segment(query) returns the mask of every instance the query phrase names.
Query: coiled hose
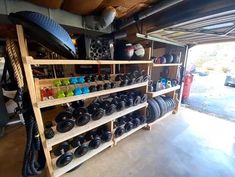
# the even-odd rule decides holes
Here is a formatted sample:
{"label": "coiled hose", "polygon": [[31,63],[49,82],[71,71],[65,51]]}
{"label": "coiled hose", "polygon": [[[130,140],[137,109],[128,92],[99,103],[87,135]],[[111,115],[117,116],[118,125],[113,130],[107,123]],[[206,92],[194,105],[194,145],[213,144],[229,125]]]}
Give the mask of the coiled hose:
{"label": "coiled hose", "polygon": [[11,39],[7,39],[6,44],[6,50],[14,72],[15,80],[16,78],[18,88],[17,93],[15,99],[18,105],[19,113],[23,113],[24,118],[27,137],[27,139],[24,156],[22,171],[22,176],[25,177],[40,175],[45,165],[45,157],[44,153],[40,139],[37,125],[35,120],[33,111],[32,106],[28,92],[25,91],[24,86],[25,86],[24,81],[24,77],[21,64],[20,62],[21,58],[20,57],[18,48],[14,41]]}

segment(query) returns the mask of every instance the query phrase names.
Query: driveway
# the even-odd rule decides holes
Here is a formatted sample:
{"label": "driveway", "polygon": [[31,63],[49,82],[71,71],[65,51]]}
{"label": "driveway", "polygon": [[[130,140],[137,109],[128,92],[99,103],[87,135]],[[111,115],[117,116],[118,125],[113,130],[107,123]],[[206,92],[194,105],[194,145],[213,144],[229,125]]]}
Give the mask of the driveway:
{"label": "driveway", "polygon": [[192,109],[202,112],[211,114],[221,118],[233,121],[235,121],[235,87],[230,87],[224,86],[225,74],[221,73],[214,72],[210,72],[208,76],[204,76],[194,75],[194,79],[192,84],[191,91],[189,98],[185,101],[186,106]]}

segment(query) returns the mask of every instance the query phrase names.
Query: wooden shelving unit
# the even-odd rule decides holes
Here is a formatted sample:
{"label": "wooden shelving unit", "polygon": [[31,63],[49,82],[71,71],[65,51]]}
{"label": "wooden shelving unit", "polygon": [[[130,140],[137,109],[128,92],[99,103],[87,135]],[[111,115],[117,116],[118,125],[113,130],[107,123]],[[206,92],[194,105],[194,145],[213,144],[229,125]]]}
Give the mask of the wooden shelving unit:
{"label": "wooden shelving unit", "polygon": [[[103,117],[99,120],[91,121],[84,126],[80,127],[75,126],[73,129],[65,133],[61,133],[57,132],[55,127],[52,128],[55,130],[55,135],[52,139],[46,140],[44,133],[44,126],[41,108],[45,108],[51,106],[55,106],[71,102],[80,100],[84,100],[88,102],[92,99],[101,96],[132,89],[138,89],[145,93],[147,92],[148,82],[145,82],[122,87],[115,88],[91,93],[75,96],[68,97],[57,99],[42,101],[40,94],[40,83],[44,82],[33,78],[32,67],[35,65],[112,65],[113,69],[112,68],[113,73],[111,74],[115,74],[115,64],[132,65],[139,65],[141,69],[146,69],[149,73],[149,66],[153,64],[151,60],[71,60],[63,59],[59,60],[49,59],[35,59],[31,56],[29,56],[27,45],[27,41],[24,35],[22,26],[16,25],[18,40],[25,74],[29,92],[33,108],[34,114],[36,119],[43,148],[46,159],[47,166],[48,172],[48,176],[53,177],[57,177],[62,175],[68,171],[79,165],[100,152],[109,147],[112,146],[115,141],[113,140],[107,143],[102,144],[99,148],[90,151],[85,155],[80,158],[74,158],[72,162],[65,166],[61,168],[56,167],[56,161],[58,157],[54,157],[51,153],[53,146],[70,139],[76,136],[98,127],[105,124],[108,124],[111,132],[113,132],[113,121],[117,118],[125,115],[137,110],[141,109],[144,114],[145,114],[147,103],[143,103],[136,106],[131,107],[119,112],[113,113],[112,115]],[[120,137],[116,142],[124,138],[138,130],[147,125],[144,124]],[[73,152],[75,149],[69,150]]]}
{"label": "wooden shelving unit", "polygon": [[[170,54],[174,53],[178,57],[179,61],[176,63],[156,64],[154,63],[150,66],[149,73],[153,81],[158,81],[162,77],[173,79],[179,79],[179,67],[181,66],[185,66],[185,59],[187,56],[187,52],[188,48],[187,45],[159,36],[155,36],[147,35],[136,33],[136,37],[139,39],[151,42],[151,57],[158,57],[162,56],[167,53],[171,53]],[[175,100],[176,102],[176,108],[172,111],[159,118],[155,121],[147,125],[147,128],[150,129],[152,125],[153,125],[159,121],[178,111],[182,94],[182,83],[179,83],[179,85],[165,89],[154,92],[148,92],[148,97],[152,97],[153,98],[158,96],[165,95],[169,96]]]}
{"label": "wooden shelving unit", "polygon": [[149,97],[155,97],[165,94],[175,91],[179,89],[180,89],[180,85],[177,85],[177,86],[165,89],[160,90],[155,92],[149,92],[147,93]]}
{"label": "wooden shelving unit", "polygon": [[91,121],[87,124],[81,127],[76,127],[71,130],[71,131],[64,133],[58,133],[55,129],[55,127],[53,127],[55,131],[55,135],[53,138],[46,141],[47,143],[47,147],[50,148],[55,145],[66,140],[74,137],[88,131],[100,126],[107,123],[112,121],[119,117],[123,116],[139,109],[147,107],[148,104],[147,103],[143,103],[136,106],[131,107],[119,112],[115,112],[114,114],[107,116],[95,121]]}

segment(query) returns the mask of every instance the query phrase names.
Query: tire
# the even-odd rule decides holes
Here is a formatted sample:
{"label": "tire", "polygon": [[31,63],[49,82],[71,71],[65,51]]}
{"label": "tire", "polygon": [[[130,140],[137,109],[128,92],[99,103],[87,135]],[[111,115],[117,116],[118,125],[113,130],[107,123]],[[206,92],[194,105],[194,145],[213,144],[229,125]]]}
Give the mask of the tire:
{"label": "tire", "polygon": [[148,99],[148,102],[149,104],[147,108],[147,123],[150,123],[154,121],[158,118],[160,117],[160,108],[158,104],[153,100],[155,99]]}
{"label": "tire", "polygon": [[161,114],[160,112],[160,117],[161,117],[166,114],[167,110],[167,106],[163,98],[159,96],[160,97],[155,97],[154,99],[158,104],[160,108]]}

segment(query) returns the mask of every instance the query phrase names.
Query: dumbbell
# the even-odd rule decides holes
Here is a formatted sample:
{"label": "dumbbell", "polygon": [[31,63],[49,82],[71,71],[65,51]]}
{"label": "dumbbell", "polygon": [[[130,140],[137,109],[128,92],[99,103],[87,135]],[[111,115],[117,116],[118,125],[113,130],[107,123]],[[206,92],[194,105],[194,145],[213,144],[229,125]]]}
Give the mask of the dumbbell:
{"label": "dumbbell", "polygon": [[105,100],[107,101],[102,101],[104,102],[100,103],[101,107],[105,110],[105,114],[108,115],[109,115],[113,114],[116,110],[116,105],[111,103],[112,102]]}
{"label": "dumbbell", "polygon": [[117,138],[121,136],[125,133],[125,129],[122,127],[117,127],[114,133],[116,139]]}
{"label": "dumbbell", "polygon": [[125,132],[128,132],[133,129],[133,123],[131,121],[127,122],[124,126]]}
{"label": "dumbbell", "polygon": [[94,82],[98,80],[98,76],[96,75],[92,75],[90,79],[92,79],[89,81]]}
{"label": "dumbbell", "polygon": [[74,127],[75,123],[73,119],[73,116],[71,112],[69,111],[65,111],[60,113],[56,116],[55,120],[57,124],[56,126],[56,130],[61,133],[64,133],[69,131]]}
{"label": "dumbbell", "polygon": [[121,117],[117,119],[116,119],[114,123],[116,127],[118,127],[123,125],[127,122],[125,122],[126,117],[124,116]]}
{"label": "dumbbell", "polygon": [[110,82],[111,88],[115,88],[119,85],[115,82],[111,82],[111,84]]}
{"label": "dumbbell", "polygon": [[125,77],[120,74],[115,77],[115,81],[120,81],[120,86],[126,86],[128,83],[128,79],[125,78]]}
{"label": "dumbbell", "polygon": [[98,103],[94,103],[88,106],[88,110],[89,114],[93,115],[92,116],[93,121],[94,120],[98,120],[104,116],[105,114],[105,110],[101,108],[100,104]]}
{"label": "dumbbell", "polygon": [[64,142],[60,144],[55,147],[55,149],[53,149],[53,152],[55,156],[60,156],[56,161],[56,166],[60,168],[65,166],[70,163],[73,159],[73,154],[72,152],[68,152],[70,148],[69,144],[67,143],[69,142]]}
{"label": "dumbbell", "polygon": [[94,92],[97,91],[97,87],[95,85],[91,85],[89,88],[90,92]]}
{"label": "dumbbell", "polygon": [[111,78],[109,74],[105,74],[104,77],[105,80],[110,80]]}
{"label": "dumbbell", "polygon": [[102,81],[105,80],[105,76],[101,74],[98,76],[98,80]]}
{"label": "dumbbell", "polygon": [[117,97],[113,99],[111,103],[115,105],[116,105],[116,109],[117,111],[121,111],[121,110],[125,109],[125,102],[119,98],[117,98]]}
{"label": "dumbbell", "polygon": [[88,113],[88,109],[84,107],[78,107],[80,108],[75,108],[73,112],[73,117],[75,118],[75,122],[77,126],[83,126],[87,124],[90,120],[91,119],[91,115]]}
{"label": "dumbbell", "polygon": [[105,83],[103,87],[105,90],[113,88],[111,86],[111,83]]}
{"label": "dumbbell", "polygon": [[104,86],[102,84],[98,84],[96,88],[97,88],[97,91],[101,91],[104,90]]}
{"label": "dumbbell", "polygon": [[70,143],[73,148],[77,148],[76,149],[74,153],[75,157],[80,157],[86,154],[89,150],[88,146],[82,143],[86,142],[85,141],[85,140],[84,136],[80,136],[82,135],[74,137]]}
{"label": "dumbbell", "polygon": [[137,128],[141,123],[139,118],[137,117],[133,117],[131,121],[133,125],[133,128]]}
{"label": "dumbbell", "polygon": [[106,125],[104,125],[102,126],[97,129],[97,133],[100,137],[103,142],[109,142],[112,138],[112,133],[111,133]]}
{"label": "dumbbell", "polygon": [[101,138],[97,135],[96,130],[92,130],[90,131],[85,135],[88,142],[90,140],[89,144],[87,145],[92,149],[96,149],[100,146],[101,142]]}
{"label": "dumbbell", "polygon": [[44,126],[45,130],[44,128],[44,134],[46,139],[50,139],[54,137],[55,134],[53,129],[52,128],[53,125],[51,121],[47,121]]}
{"label": "dumbbell", "polygon": [[85,82],[91,82],[91,75],[89,75],[87,76],[84,77]]}
{"label": "dumbbell", "polygon": [[133,106],[134,102],[133,98],[128,96],[129,95],[122,95],[120,96],[123,101],[125,102],[125,106],[128,107],[129,107]]}
{"label": "dumbbell", "polygon": [[81,90],[83,94],[90,93],[90,91],[88,87],[83,87]]}

